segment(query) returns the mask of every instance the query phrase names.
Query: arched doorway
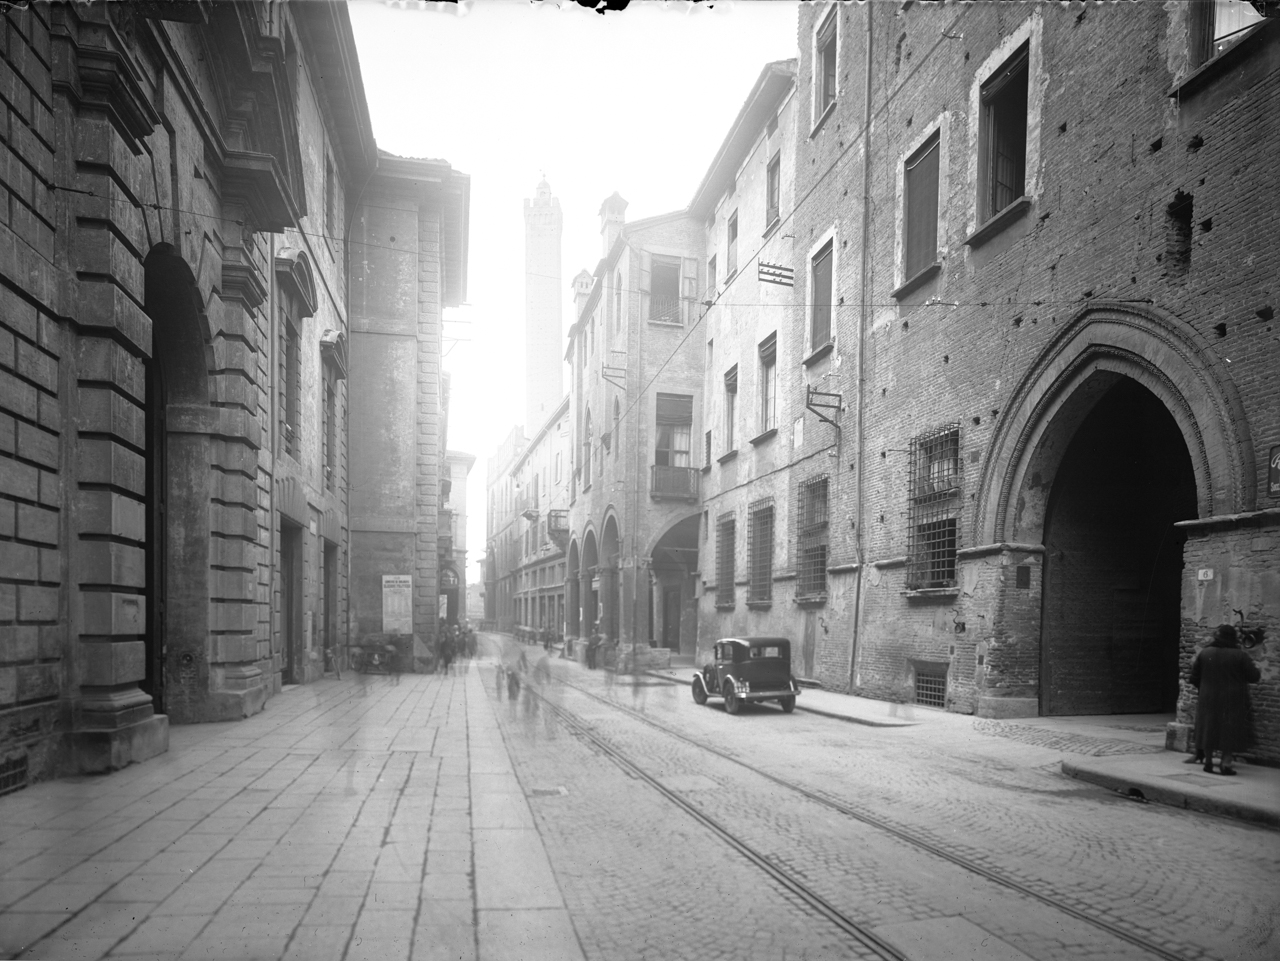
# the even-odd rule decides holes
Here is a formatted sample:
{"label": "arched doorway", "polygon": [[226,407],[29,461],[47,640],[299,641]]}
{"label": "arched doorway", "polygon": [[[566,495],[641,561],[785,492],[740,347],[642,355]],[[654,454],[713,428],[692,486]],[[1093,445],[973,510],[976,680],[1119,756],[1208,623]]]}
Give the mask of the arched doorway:
{"label": "arched doorway", "polygon": [[588,531],[584,539],[581,580],[581,618],[583,637],[595,634],[598,629],[599,605],[598,558],[596,539],[594,531]]}
{"label": "arched doorway", "polygon": [[1070,439],[1051,486],[1045,516],[1041,660],[1041,713],[1046,715],[1172,712],[1177,703],[1182,553],[1174,522],[1196,516],[1196,485],[1190,454],[1172,415],[1158,398],[1131,378],[1099,374],[1109,382]]}
{"label": "arched doorway", "polygon": [[598,577],[601,607],[602,631],[606,636],[617,641],[620,637],[621,582],[620,576],[620,539],[616,517],[610,515],[605,523],[600,544],[600,551],[602,562],[599,567]]}
{"label": "arched doorway", "polygon": [[172,244],[157,244],[144,260],[145,310],[152,322],[152,356],[146,363],[146,581],[147,617],[145,638],[146,676],[141,688],[151,695],[156,711],[172,714],[177,721],[196,719],[197,704],[209,688],[207,647],[208,621],[208,457],[205,437],[189,430],[171,430],[171,416],[176,412],[209,405],[207,342],[195,279],[191,269]]}
{"label": "arched doorway", "polygon": [[676,654],[696,652],[697,632],[696,606],[693,599],[692,574],[697,567],[699,516],[695,514],[681,520],[665,531],[659,538],[651,551],[650,564],[650,620],[657,643]]}

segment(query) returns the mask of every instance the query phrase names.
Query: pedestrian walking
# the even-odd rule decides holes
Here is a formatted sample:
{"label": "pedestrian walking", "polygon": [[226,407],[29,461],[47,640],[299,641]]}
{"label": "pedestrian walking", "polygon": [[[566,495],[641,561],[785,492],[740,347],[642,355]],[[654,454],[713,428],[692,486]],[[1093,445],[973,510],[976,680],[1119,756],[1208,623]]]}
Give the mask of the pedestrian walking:
{"label": "pedestrian walking", "polygon": [[597,658],[599,647],[599,635],[592,635],[589,639],[586,646],[586,667],[593,670],[597,667]]}
{"label": "pedestrian walking", "polygon": [[1217,774],[1236,775],[1233,765],[1234,755],[1252,745],[1251,711],[1248,685],[1260,681],[1260,669],[1247,652],[1240,648],[1236,628],[1229,624],[1222,624],[1215,630],[1212,642],[1197,654],[1192,664],[1189,681],[1199,692],[1195,724],[1195,748],[1203,753],[1205,773],[1214,773],[1213,760],[1215,751],[1222,752]]}
{"label": "pedestrian walking", "polygon": [[443,672],[446,676],[451,673],[451,665],[456,652],[455,640],[451,631],[446,631],[440,640],[440,656]]}

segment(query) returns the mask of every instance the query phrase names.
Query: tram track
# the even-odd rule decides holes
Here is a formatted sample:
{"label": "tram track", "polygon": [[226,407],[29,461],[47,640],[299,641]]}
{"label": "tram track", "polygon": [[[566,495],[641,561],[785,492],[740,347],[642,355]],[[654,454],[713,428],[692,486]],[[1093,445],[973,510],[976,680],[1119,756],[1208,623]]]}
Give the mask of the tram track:
{"label": "tram track", "polygon": [[[1188,955],[1176,953],[1134,932],[939,845],[904,828],[824,794],[800,786],[753,765],[728,752],[661,723],[643,713],[560,678],[561,685],[683,743],[723,759],[771,783],[834,812],[886,834],[918,850],[956,866],[998,886],[1046,906],[1165,961],[1191,961]],[[584,738],[621,768],[655,789],[675,805],[685,811],[818,913],[882,958],[905,959],[905,955],[854,919],[850,918],[813,889],[741,839],[734,832],[640,766],[607,738],[565,707],[539,693],[538,697],[572,730]]]}

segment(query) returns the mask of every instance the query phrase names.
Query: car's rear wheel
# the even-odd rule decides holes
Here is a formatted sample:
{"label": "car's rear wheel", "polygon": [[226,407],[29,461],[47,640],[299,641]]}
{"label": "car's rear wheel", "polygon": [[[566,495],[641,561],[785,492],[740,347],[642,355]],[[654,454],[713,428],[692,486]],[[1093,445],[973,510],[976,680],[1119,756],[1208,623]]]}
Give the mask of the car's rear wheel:
{"label": "car's rear wheel", "polygon": [[796,702],[796,697],[793,695],[788,695],[779,699],[780,706],[785,713],[791,713],[795,710]]}
{"label": "car's rear wheel", "polygon": [[740,701],[732,687],[726,685],[724,697],[724,703],[726,712],[731,715],[737,715],[740,711],[742,702]]}
{"label": "car's rear wheel", "polygon": [[695,676],[692,685],[692,696],[696,704],[701,705],[707,704],[708,696],[701,676]]}

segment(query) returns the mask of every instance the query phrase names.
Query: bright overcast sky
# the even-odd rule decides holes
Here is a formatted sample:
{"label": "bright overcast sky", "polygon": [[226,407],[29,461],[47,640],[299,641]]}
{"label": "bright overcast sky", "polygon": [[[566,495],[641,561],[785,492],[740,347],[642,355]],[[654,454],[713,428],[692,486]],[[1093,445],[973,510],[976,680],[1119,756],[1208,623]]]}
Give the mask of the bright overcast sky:
{"label": "bright overcast sky", "polygon": [[[602,254],[598,217],[599,203],[616,189],[628,202],[628,221],[685,208],[765,63],[795,56],[797,2],[750,0],[701,4],[633,1],[626,11],[601,15],[575,3],[484,0],[459,6],[355,0],[349,4],[377,146],[399,155],[440,158],[471,177],[468,306],[446,312],[446,351],[445,368],[452,373],[449,447],[477,455],[467,488],[469,580],[479,580],[478,563],[485,552],[484,509],[487,460],[523,415],[524,229],[522,204],[544,174],[561,205],[564,217],[562,276],[566,330],[572,321],[569,283],[580,269],[592,270]],[[527,435],[542,425],[526,425]]]}

